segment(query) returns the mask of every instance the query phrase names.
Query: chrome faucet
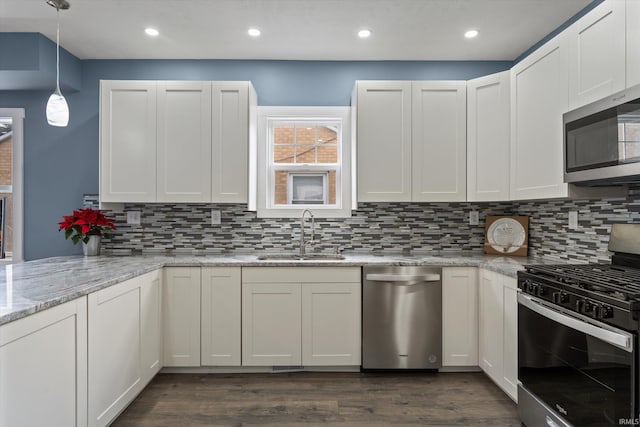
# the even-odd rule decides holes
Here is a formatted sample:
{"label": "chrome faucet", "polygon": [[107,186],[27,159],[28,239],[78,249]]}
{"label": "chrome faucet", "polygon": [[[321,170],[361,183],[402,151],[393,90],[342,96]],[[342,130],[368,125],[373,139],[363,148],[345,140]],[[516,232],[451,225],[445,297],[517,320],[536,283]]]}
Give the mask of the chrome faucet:
{"label": "chrome faucet", "polygon": [[[315,238],[314,221],[314,216],[309,209],[305,209],[302,214],[301,219],[300,230],[300,255],[302,258],[305,254],[306,248],[306,244],[313,242]],[[311,219],[311,239],[307,242],[305,239],[305,215],[308,213]]]}

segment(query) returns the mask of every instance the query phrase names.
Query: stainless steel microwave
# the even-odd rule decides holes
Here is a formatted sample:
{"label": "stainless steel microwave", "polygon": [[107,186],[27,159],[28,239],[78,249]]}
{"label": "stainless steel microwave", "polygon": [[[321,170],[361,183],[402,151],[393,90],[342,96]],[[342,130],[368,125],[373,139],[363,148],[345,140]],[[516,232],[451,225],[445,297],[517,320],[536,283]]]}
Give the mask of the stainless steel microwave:
{"label": "stainless steel microwave", "polygon": [[640,85],[625,90],[569,112],[563,114],[564,140],[564,182],[588,185],[607,185],[619,183],[640,182]]}

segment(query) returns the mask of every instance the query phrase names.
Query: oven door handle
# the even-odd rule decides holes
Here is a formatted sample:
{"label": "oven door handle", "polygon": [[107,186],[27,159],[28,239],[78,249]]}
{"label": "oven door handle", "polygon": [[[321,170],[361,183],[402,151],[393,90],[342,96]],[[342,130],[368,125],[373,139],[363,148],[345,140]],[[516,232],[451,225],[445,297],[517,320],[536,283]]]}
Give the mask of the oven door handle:
{"label": "oven door handle", "polygon": [[555,321],[565,326],[594,337],[629,352],[633,352],[633,340],[631,334],[621,331],[618,332],[603,328],[576,318],[567,315],[549,308],[539,303],[532,298],[522,293],[518,293],[517,298],[518,303],[545,317]]}

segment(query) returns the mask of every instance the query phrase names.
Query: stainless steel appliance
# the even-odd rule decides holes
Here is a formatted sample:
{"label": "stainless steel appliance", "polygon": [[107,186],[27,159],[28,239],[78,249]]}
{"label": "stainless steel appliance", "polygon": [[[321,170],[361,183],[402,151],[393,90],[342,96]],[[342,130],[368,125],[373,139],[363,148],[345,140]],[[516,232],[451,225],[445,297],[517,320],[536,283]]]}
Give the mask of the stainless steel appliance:
{"label": "stainless steel appliance", "polygon": [[441,268],[437,267],[372,266],[363,268],[363,311],[362,364],[363,369],[439,369],[442,365],[442,291]]}
{"label": "stainless steel appliance", "polygon": [[518,408],[521,420],[527,427],[639,425],[639,371],[638,333],[640,329],[640,224],[613,224],[609,248],[614,253],[610,264],[552,265],[533,265],[518,273],[518,375],[520,383],[518,390]]}
{"label": "stainless steel appliance", "polygon": [[587,185],[604,185],[640,181],[640,86],[635,86],[590,104],[569,112],[563,115],[564,133],[564,152],[565,182]]}

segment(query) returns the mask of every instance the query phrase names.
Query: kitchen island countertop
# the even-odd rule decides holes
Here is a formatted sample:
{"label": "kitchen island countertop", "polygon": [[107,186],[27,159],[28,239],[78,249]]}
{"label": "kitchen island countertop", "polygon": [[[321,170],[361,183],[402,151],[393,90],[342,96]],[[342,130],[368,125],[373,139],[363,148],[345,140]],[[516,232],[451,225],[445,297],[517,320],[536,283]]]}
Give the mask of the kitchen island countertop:
{"label": "kitchen island countertop", "polygon": [[266,266],[282,267],[305,266],[358,267],[368,265],[410,265],[467,266],[488,269],[512,277],[527,264],[558,263],[557,259],[526,257],[510,257],[490,255],[479,253],[462,254],[458,252],[426,253],[409,255],[395,254],[364,254],[360,253],[346,254],[343,260],[258,260],[258,254],[200,255],[147,255],[86,257],[76,256],[48,258],[0,267],[0,325],[72,300],[143,274],[163,267],[184,266],[235,266],[239,267]]}

